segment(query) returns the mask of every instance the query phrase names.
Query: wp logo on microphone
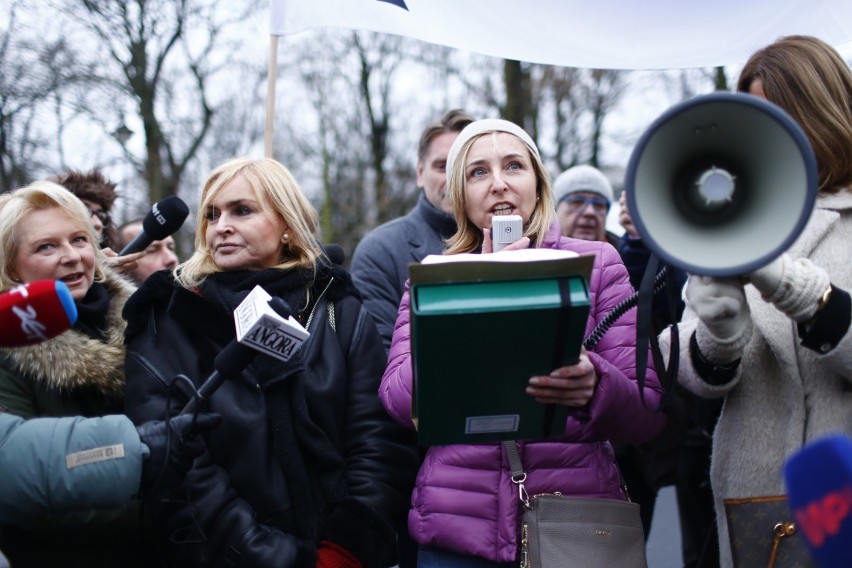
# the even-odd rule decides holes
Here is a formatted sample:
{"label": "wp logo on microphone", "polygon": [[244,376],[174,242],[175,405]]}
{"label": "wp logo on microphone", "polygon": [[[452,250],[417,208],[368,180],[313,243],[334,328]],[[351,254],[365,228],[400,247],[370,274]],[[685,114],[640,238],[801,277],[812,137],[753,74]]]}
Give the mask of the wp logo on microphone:
{"label": "wp logo on microphone", "polygon": [[839,490],[830,492],[817,501],[813,501],[793,511],[800,528],[812,547],[818,548],[823,546],[826,540],[838,534],[844,521],[850,518],[852,511],[852,484]]}

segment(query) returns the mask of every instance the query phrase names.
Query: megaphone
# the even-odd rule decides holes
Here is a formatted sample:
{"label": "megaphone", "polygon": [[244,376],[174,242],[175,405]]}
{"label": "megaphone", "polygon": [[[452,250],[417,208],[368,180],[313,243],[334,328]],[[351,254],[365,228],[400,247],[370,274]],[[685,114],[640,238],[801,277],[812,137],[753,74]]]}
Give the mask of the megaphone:
{"label": "megaphone", "polygon": [[818,187],[816,161],[808,139],[796,122],[781,108],[761,98],[741,93],[714,93],[696,97],[675,105],[660,115],[642,135],[630,157],[625,182],[627,204],[635,227],[650,250],[667,263],[691,273],[717,277],[737,276],[749,273],[767,264],[788,249],[804,228],[813,209]]}

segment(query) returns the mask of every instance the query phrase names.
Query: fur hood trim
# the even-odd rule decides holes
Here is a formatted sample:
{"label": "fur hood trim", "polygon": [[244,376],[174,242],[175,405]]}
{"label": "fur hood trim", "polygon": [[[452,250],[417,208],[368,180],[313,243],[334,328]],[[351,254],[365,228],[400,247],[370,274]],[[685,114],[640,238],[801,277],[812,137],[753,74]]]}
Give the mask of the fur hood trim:
{"label": "fur hood trim", "polygon": [[0,350],[8,359],[12,370],[16,373],[27,376],[36,385],[46,389],[61,392],[83,387],[93,387],[106,395],[122,394],[124,387],[124,365],[125,357],[124,334],[126,324],[121,315],[124,304],[134,290],[133,285],[116,273],[105,267],[106,280],[101,283],[106,289],[110,297],[110,303],[106,317],[106,343],[96,340],[73,329],[67,331],[50,340],[31,346]]}

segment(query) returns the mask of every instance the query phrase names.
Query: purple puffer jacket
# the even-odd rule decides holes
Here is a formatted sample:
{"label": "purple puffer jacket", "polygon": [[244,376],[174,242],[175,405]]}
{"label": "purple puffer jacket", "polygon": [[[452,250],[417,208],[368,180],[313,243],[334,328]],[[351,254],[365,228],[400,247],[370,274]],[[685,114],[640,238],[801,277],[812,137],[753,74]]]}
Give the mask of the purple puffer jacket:
{"label": "purple puffer jacket", "polygon": [[[589,356],[600,378],[594,396],[582,413],[582,421],[569,417],[563,438],[521,442],[521,457],[527,476],[525,484],[529,495],[556,491],[573,496],[624,498],[610,440],[632,444],[646,442],[659,432],[664,422],[664,414],[651,412],[659,405],[660,387],[652,366],[647,369],[643,407],[635,377],[635,308],[616,321]],[[511,482],[511,473],[501,445],[491,444],[439,446],[430,448],[419,471],[409,513],[409,529],[413,539],[420,544],[501,562],[515,561],[518,548],[517,529],[521,512],[517,487]],[[610,310],[634,292],[617,251],[608,244],[560,237],[558,226],[553,226],[541,246],[596,255],[590,283],[590,315],[586,328],[586,336]],[[407,282],[393,336],[388,365],[381,382],[380,399],[393,418],[412,428],[411,411],[412,367],[410,359],[410,299]]]}

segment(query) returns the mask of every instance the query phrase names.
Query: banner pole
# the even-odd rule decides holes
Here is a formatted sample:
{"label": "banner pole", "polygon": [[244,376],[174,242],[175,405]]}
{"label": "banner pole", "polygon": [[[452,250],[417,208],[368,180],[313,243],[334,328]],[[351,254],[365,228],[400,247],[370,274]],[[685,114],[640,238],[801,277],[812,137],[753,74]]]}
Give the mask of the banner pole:
{"label": "banner pole", "polygon": [[266,111],[265,134],[264,138],[265,146],[264,156],[267,158],[273,158],[273,123],[275,111],[275,96],[277,75],[278,35],[270,35],[269,61],[267,90]]}

